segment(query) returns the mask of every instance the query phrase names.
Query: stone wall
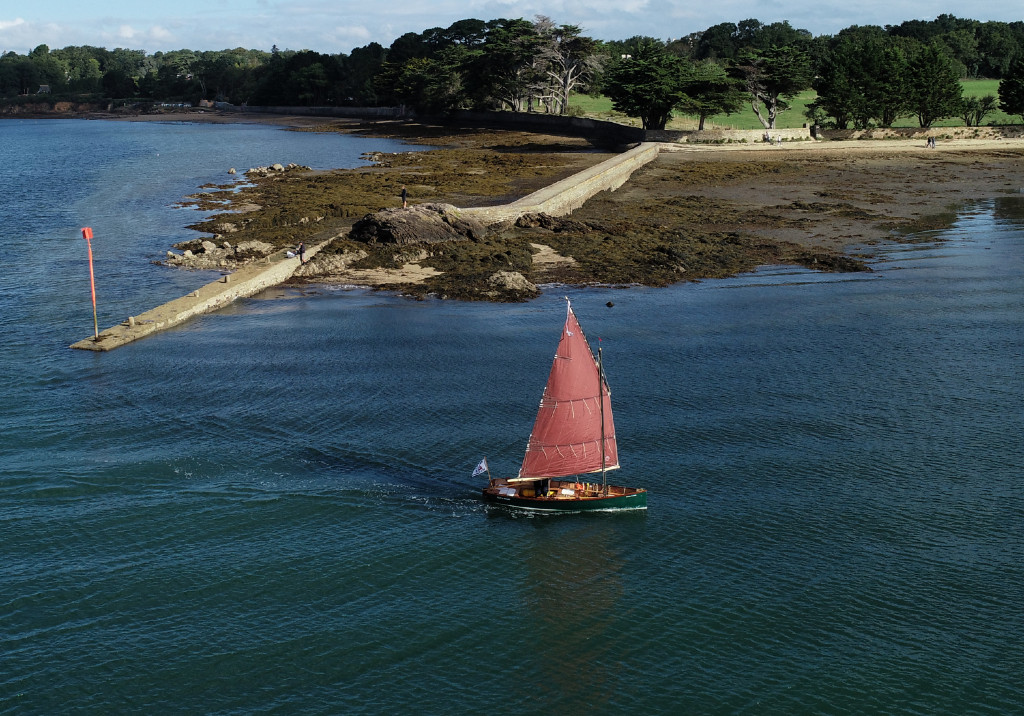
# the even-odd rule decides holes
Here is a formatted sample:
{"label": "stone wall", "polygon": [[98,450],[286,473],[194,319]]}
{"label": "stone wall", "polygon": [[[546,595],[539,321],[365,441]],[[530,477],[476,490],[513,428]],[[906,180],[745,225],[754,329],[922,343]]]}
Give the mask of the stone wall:
{"label": "stone wall", "polygon": [[913,140],[924,141],[929,137],[944,139],[989,139],[1016,138],[1024,136],[1024,125],[1010,125],[1009,126],[955,127],[941,127],[921,128],[917,127],[901,128],[875,128],[864,130],[823,130],[821,134],[825,140]]}
{"label": "stone wall", "polygon": [[[440,117],[424,118],[442,124],[483,126],[567,134],[584,137],[596,145],[603,146],[622,147],[643,142],[686,143],[762,143],[765,129],[747,130],[646,130],[609,121],[586,118],[534,113],[512,112],[458,112]],[[780,138],[784,141],[808,141],[813,139],[809,127],[790,129],[776,129],[769,131],[773,139]]]}
{"label": "stone wall", "polygon": [[361,119],[398,119],[408,116],[403,107],[293,107],[271,106],[239,106],[217,101],[214,106],[219,110],[251,114],[265,114],[330,117]]}
{"label": "stone wall", "polygon": [[[647,131],[645,141],[671,143],[712,143],[716,144],[735,143],[748,143],[752,144],[763,143],[766,130],[762,129],[748,130],[732,130],[712,129],[710,130],[695,130],[679,131],[675,130]],[[809,141],[813,139],[810,129],[805,128],[767,130],[773,141],[780,139],[784,142],[799,141]]]}
{"label": "stone wall", "polygon": [[[458,111],[443,115],[415,116],[403,107],[242,107],[217,102],[216,107],[221,110],[254,113],[309,116],[330,116],[342,118],[385,119],[411,119],[443,125],[484,127],[563,134],[583,137],[595,145],[620,151],[643,142],[682,143],[758,143],[763,141],[764,130],[647,130],[610,121],[588,118],[528,112],[494,111]],[[784,141],[807,141],[813,139],[810,129],[805,127],[796,129],[777,129],[770,132],[773,139],[780,138]]]}
{"label": "stone wall", "polygon": [[509,204],[494,206],[463,209],[465,213],[487,225],[514,221],[525,214],[543,213],[553,216],[567,215],[584,204],[589,199],[601,191],[614,190],[622,186],[637,169],[652,161],[659,155],[660,147],[655,143],[643,143],[636,147],[613,157],[597,165],[551,185]]}
{"label": "stone wall", "polygon": [[499,111],[489,112],[479,112],[459,111],[448,115],[422,118],[441,124],[451,124],[463,126],[481,126],[553,133],[584,137],[595,145],[620,148],[646,141],[644,130],[613,122],[581,117],[576,117],[537,113]]}

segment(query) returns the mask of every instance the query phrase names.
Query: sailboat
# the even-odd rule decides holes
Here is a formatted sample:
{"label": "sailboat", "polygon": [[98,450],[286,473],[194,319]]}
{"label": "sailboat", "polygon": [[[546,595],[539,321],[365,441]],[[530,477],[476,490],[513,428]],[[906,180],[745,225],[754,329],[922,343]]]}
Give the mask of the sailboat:
{"label": "sailboat", "polygon": [[596,360],[567,298],[567,316],[519,473],[515,478],[492,478],[485,457],[474,471],[474,475],[488,474],[488,486],[483,489],[483,499],[491,503],[532,510],[566,512],[646,508],[647,489],[607,484],[607,472],[620,467],[609,390],[604,374],[601,348]]}

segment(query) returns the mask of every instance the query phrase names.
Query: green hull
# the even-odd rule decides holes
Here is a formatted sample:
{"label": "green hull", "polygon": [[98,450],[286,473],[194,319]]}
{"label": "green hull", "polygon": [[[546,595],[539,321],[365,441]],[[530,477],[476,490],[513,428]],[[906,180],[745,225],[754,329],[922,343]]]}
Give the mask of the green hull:
{"label": "green hull", "polygon": [[484,500],[492,504],[533,511],[569,513],[591,511],[647,509],[647,490],[636,490],[626,494],[610,495],[606,497],[551,498],[537,497],[509,496],[497,494],[485,488],[482,494]]}

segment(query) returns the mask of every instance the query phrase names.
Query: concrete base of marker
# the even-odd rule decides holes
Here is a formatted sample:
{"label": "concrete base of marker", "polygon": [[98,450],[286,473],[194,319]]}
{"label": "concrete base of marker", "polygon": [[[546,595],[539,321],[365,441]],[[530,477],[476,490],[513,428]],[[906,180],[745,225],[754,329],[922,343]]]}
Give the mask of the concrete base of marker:
{"label": "concrete base of marker", "polygon": [[[279,285],[291,277],[300,264],[298,258],[286,258],[267,265],[256,263],[244,266],[234,273],[220,278],[189,294],[131,318],[130,320],[101,332],[97,338],[92,337],[72,344],[71,348],[95,351],[107,351],[124,345],[161,330],[175,326],[193,317],[219,309],[237,299],[252,296],[268,288]],[[328,241],[306,249],[307,257],[315,255]]]}

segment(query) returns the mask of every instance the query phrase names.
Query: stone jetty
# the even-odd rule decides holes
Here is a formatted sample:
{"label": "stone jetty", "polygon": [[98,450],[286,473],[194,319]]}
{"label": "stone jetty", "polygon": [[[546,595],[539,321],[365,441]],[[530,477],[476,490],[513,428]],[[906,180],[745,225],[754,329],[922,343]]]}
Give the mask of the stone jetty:
{"label": "stone jetty", "polygon": [[[251,296],[288,280],[300,266],[299,258],[289,258],[283,250],[261,260],[243,265],[237,270],[182,297],[135,316],[92,337],[73,343],[70,348],[97,351],[108,351],[162,330],[178,325],[193,317],[219,309],[237,299]],[[644,143],[573,176],[505,205],[462,209],[461,212],[486,226],[515,220],[527,214],[547,214],[553,216],[563,216],[582,206],[587,200],[601,191],[617,189],[639,168],[656,158],[663,145],[656,143]],[[325,241],[306,248],[307,261],[329,242]]]}
{"label": "stone jetty", "polygon": [[[98,336],[85,339],[72,344],[70,348],[98,351],[108,351],[162,330],[178,325],[193,317],[219,309],[237,299],[251,296],[285,281],[300,267],[299,257],[288,258],[286,250],[282,250],[259,261],[242,266],[237,270],[199,288],[191,293],[128,319],[120,324],[100,332]],[[307,260],[316,254],[327,243],[326,241],[307,248],[305,253]]]}

